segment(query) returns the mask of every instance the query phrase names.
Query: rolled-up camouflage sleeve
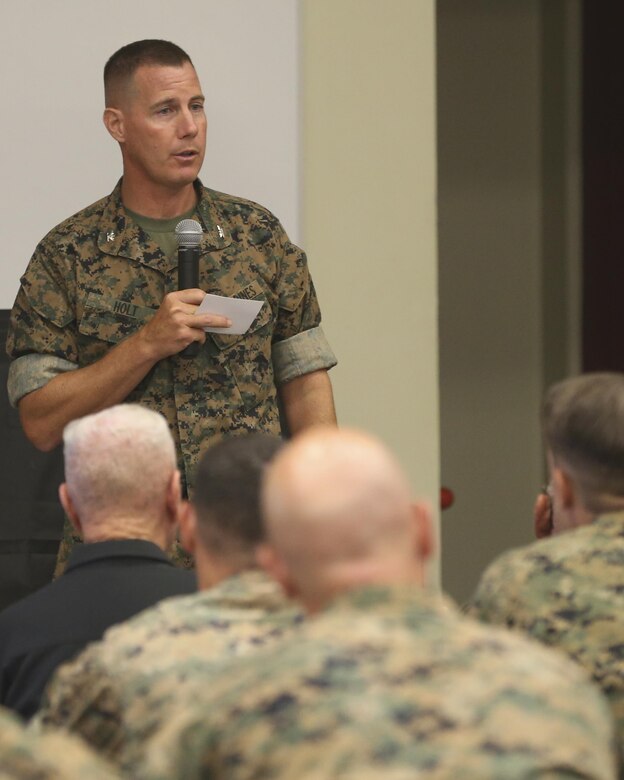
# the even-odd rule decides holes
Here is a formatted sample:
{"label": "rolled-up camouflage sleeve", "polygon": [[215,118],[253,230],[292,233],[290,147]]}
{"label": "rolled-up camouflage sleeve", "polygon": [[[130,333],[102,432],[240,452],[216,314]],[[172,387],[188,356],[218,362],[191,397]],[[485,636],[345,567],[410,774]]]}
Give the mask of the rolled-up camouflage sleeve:
{"label": "rolled-up camouflage sleeve", "polygon": [[309,272],[305,252],[286,240],[284,246],[279,279],[279,312],[274,334],[272,352],[275,383],[279,386],[295,378],[317,370],[329,369],[336,365],[337,360],[320,326],[321,313],[313,283]]}
{"label": "rolled-up camouflage sleeve", "polygon": [[37,248],[21,281],[21,285],[11,312],[9,328],[6,345],[7,354],[13,359],[9,372],[8,391],[11,404],[15,406],[23,396],[43,386],[57,374],[78,368],[78,353],[74,311],[68,286],[70,274],[64,264],[65,259],[61,251],[54,252],[48,249],[45,239]]}
{"label": "rolled-up camouflage sleeve", "polygon": [[30,354],[19,357],[10,364],[7,384],[8,398],[13,407],[17,407],[18,402],[27,394],[41,388],[57,375],[65,372],[77,369],[77,365],[61,358],[55,356],[39,354]]}
{"label": "rolled-up camouflage sleeve", "polygon": [[336,365],[337,361],[332,350],[323,333],[322,328],[318,326],[302,332],[273,345],[273,362],[275,379],[278,386],[286,383],[295,378],[317,370],[328,369]]}

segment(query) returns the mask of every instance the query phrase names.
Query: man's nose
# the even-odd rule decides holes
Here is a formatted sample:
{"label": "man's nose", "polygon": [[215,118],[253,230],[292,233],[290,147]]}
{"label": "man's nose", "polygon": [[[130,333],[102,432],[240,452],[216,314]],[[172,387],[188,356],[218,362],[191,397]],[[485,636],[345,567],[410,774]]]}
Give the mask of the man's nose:
{"label": "man's nose", "polygon": [[179,133],[181,137],[193,136],[197,135],[198,129],[196,118],[191,111],[182,111],[180,116]]}

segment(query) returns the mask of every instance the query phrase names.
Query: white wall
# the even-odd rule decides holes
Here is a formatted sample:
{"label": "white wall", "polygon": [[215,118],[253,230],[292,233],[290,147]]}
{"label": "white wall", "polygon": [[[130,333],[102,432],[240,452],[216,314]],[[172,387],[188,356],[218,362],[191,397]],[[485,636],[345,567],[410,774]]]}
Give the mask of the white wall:
{"label": "white wall", "polygon": [[161,0],[108,0],[104,4],[77,0],[2,0],[0,15],[0,87],[3,98],[3,127],[0,159],[3,181],[0,205],[3,256],[0,260],[0,309],[11,308],[19,283],[19,278],[38,240],[59,221],[111,191],[121,172],[119,150],[102,125],[103,98],[102,71],[106,59],[122,45],[141,38],[166,38],[180,44],[193,59],[206,97],[209,125],[207,154],[201,176],[206,185],[261,202],[276,212],[295,241],[299,240],[298,3],[293,0],[226,0],[193,0],[177,5]]}

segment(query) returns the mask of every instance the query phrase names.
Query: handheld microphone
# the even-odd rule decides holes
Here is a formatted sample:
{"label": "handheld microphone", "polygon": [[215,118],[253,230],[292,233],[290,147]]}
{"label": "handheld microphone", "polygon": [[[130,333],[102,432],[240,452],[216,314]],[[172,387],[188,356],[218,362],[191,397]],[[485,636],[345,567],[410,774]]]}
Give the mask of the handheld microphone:
{"label": "handheld microphone", "polygon": [[[200,253],[199,246],[202,236],[202,229],[199,222],[189,219],[183,219],[175,226],[175,235],[178,246],[178,289],[181,290],[199,287],[199,259]],[[193,342],[180,352],[181,357],[194,357],[199,353],[200,342]]]}

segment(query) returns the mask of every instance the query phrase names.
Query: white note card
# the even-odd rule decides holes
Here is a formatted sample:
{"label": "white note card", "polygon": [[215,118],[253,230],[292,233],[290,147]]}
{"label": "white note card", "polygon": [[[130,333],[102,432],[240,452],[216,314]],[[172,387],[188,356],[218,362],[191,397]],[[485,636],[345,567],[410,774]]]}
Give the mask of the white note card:
{"label": "white note card", "polygon": [[232,325],[226,328],[216,328],[208,327],[204,328],[205,332],[221,334],[232,334],[237,335],[244,334],[248,330],[265,301],[260,300],[250,300],[220,296],[212,294],[206,294],[195,314],[208,313],[221,315],[230,318]]}

